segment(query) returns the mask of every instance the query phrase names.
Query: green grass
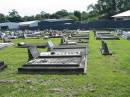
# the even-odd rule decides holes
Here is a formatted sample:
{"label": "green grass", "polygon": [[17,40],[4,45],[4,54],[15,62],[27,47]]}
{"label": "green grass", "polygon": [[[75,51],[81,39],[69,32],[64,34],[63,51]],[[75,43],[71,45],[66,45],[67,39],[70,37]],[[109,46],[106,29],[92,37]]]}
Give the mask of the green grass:
{"label": "green grass", "polygon": [[[113,54],[112,56],[102,56],[99,51],[100,43],[100,41],[94,39],[93,34],[92,32],[90,36],[90,37],[88,61],[88,65],[87,74],[85,75],[80,74],[78,75],[61,75],[53,74],[55,75],[44,74],[46,75],[38,74],[18,74],[17,72],[17,68],[21,66],[25,63],[27,62],[27,49],[21,48],[17,48],[13,47],[5,48],[0,50],[0,59],[5,61],[5,62],[8,66],[8,68],[1,72],[0,73],[0,80],[15,80],[18,82],[12,83],[0,83],[0,97],[130,97],[130,41],[126,40],[116,40],[106,41]],[[43,43],[47,41],[48,40],[38,39],[17,39],[12,41],[15,43],[25,41],[29,43]],[[58,44],[60,40],[58,39],[53,39],[51,40],[57,44]],[[32,80],[32,83],[27,83],[26,81],[28,80]],[[40,51],[46,51],[46,49],[40,49]]]}

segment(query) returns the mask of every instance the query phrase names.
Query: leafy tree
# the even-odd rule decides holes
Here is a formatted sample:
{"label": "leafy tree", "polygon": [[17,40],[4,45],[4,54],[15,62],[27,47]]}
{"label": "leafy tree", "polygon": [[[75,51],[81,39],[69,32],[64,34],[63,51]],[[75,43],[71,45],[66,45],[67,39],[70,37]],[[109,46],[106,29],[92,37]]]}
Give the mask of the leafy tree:
{"label": "leafy tree", "polygon": [[11,22],[21,22],[22,20],[22,18],[21,17],[15,9],[13,9],[10,13],[9,11],[9,16],[8,14],[7,19]]}
{"label": "leafy tree", "polygon": [[67,10],[62,9],[62,10],[56,12],[55,15],[60,17],[61,18],[62,18],[69,15],[69,12],[68,14]]}
{"label": "leafy tree", "polygon": [[50,19],[59,19],[60,17],[60,16],[54,13],[55,14],[51,14],[50,17]]}
{"label": "leafy tree", "polygon": [[65,18],[69,19],[72,19],[77,21],[79,19],[77,17],[73,15],[70,15]]}
{"label": "leafy tree", "polygon": [[21,19],[24,21],[31,21],[35,20],[35,16],[25,16]]}
{"label": "leafy tree", "polygon": [[107,18],[105,19],[111,19],[111,16],[116,14],[120,12],[128,10],[130,8],[130,4],[129,0],[98,0],[98,2],[96,4],[92,5],[91,4],[88,8],[89,13],[89,17],[96,17],[94,16],[98,17],[102,16]]}
{"label": "leafy tree", "polygon": [[50,14],[43,11],[40,13],[42,19],[48,19],[50,16]]}
{"label": "leafy tree", "polygon": [[35,19],[38,20],[42,20],[43,19],[41,15],[42,14],[36,14]]}
{"label": "leafy tree", "polygon": [[6,18],[4,14],[0,13],[0,23],[7,21],[6,20]]}
{"label": "leafy tree", "polygon": [[81,12],[79,11],[74,11],[74,16],[76,16],[77,17],[80,22],[81,20]]}
{"label": "leafy tree", "polygon": [[84,11],[83,11],[81,15],[82,22],[83,21],[87,21],[88,19],[88,13]]}

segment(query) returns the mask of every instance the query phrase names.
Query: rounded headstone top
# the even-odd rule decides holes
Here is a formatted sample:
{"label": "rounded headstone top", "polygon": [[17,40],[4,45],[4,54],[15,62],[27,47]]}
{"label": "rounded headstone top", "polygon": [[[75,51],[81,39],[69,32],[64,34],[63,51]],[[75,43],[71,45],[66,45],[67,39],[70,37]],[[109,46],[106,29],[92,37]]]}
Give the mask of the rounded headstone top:
{"label": "rounded headstone top", "polygon": [[18,44],[24,45],[25,43],[26,42],[22,42]]}

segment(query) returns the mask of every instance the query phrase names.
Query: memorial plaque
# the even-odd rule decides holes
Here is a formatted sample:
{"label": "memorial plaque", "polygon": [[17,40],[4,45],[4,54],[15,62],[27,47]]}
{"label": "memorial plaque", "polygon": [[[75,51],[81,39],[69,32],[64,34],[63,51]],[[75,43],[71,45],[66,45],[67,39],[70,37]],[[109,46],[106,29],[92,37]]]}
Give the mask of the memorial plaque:
{"label": "memorial plaque", "polygon": [[28,50],[28,59],[29,61],[33,59],[38,58],[39,54],[40,55],[36,47],[32,46],[33,47],[29,47]]}
{"label": "memorial plaque", "polygon": [[78,64],[80,63],[80,59],[82,58],[78,57],[75,57],[73,58],[51,58],[37,59],[33,60],[27,63],[36,64],[44,64],[42,65],[47,64],[55,64],[53,63],[58,64],[75,64],[73,63]]}
{"label": "memorial plaque", "polygon": [[47,44],[48,44],[47,47],[48,47],[48,51],[51,51],[54,47],[54,45],[50,39]]}
{"label": "memorial plaque", "polygon": [[24,65],[20,68],[18,68],[18,72],[21,73],[27,73],[34,72],[32,73],[36,72],[34,73],[39,72],[46,72],[50,73],[53,72],[53,73],[55,72],[66,73],[64,72],[73,73],[71,72],[75,73],[73,72],[78,73],[84,73],[85,71],[86,64],[84,59],[86,58],[84,57],[79,56],[81,57],[77,57],[65,58],[67,57],[63,58],[45,58],[35,59],[30,61],[26,64]]}
{"label": "memorial plaque", "polygon": [[1,62],[0,60],[0,70],[2,70],[7,67],[2,60]]}
{"label": "memorial plaque", "polygon": [[63,35],[61,38],[61,44],[65,43],[66,41],[65,42],[65,37]]}
{"label": "memorial plaque", "polygon": [[11,42],[11,40],[7,37],[3,37],[3,42],[6,43]]}
{"label": "memorial plaque", "polygon": [[101,51],[102,55],[112,55],[112,52],[111,54],[108,48],[107,43],[102,40],[101,43]]}

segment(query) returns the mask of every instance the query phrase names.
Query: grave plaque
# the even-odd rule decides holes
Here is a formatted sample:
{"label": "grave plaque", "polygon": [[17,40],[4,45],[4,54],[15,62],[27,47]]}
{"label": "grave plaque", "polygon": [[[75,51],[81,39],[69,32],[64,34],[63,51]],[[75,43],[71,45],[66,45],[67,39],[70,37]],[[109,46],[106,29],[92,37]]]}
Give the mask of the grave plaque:
{"label": "grave plaque", "polygon": [[38,58],[39,54],[40,55],[36,47],[32,46],[28,48],[28,59],[29,61],[33,59]]}
{"label": "grave plaque", "polygon": [[2,60],[1,62],[0,60],[0,70],[2,70],[7,67]]}
{"label": "grave plaque", "polygon": [[61,38],[61,44],[65,43],[65,37],[63,35]]}
{"label": "grave plaque", "polygon": [[108,48],[107,43],[102,40],[101,43],[101,51],[102,55],[111,55],[111,53],[110,53]]}
{"label": "grave plaque", "polygon": [[11,40],[7,37],[3,37],[3,41],[4,43],[11,42]]}
{"label": "grave plaque", "polygon": [[48,44],[47,47],[48,47],[48,51],[51,51],[54,47],[54,45],[50,39],[47,44]]}

